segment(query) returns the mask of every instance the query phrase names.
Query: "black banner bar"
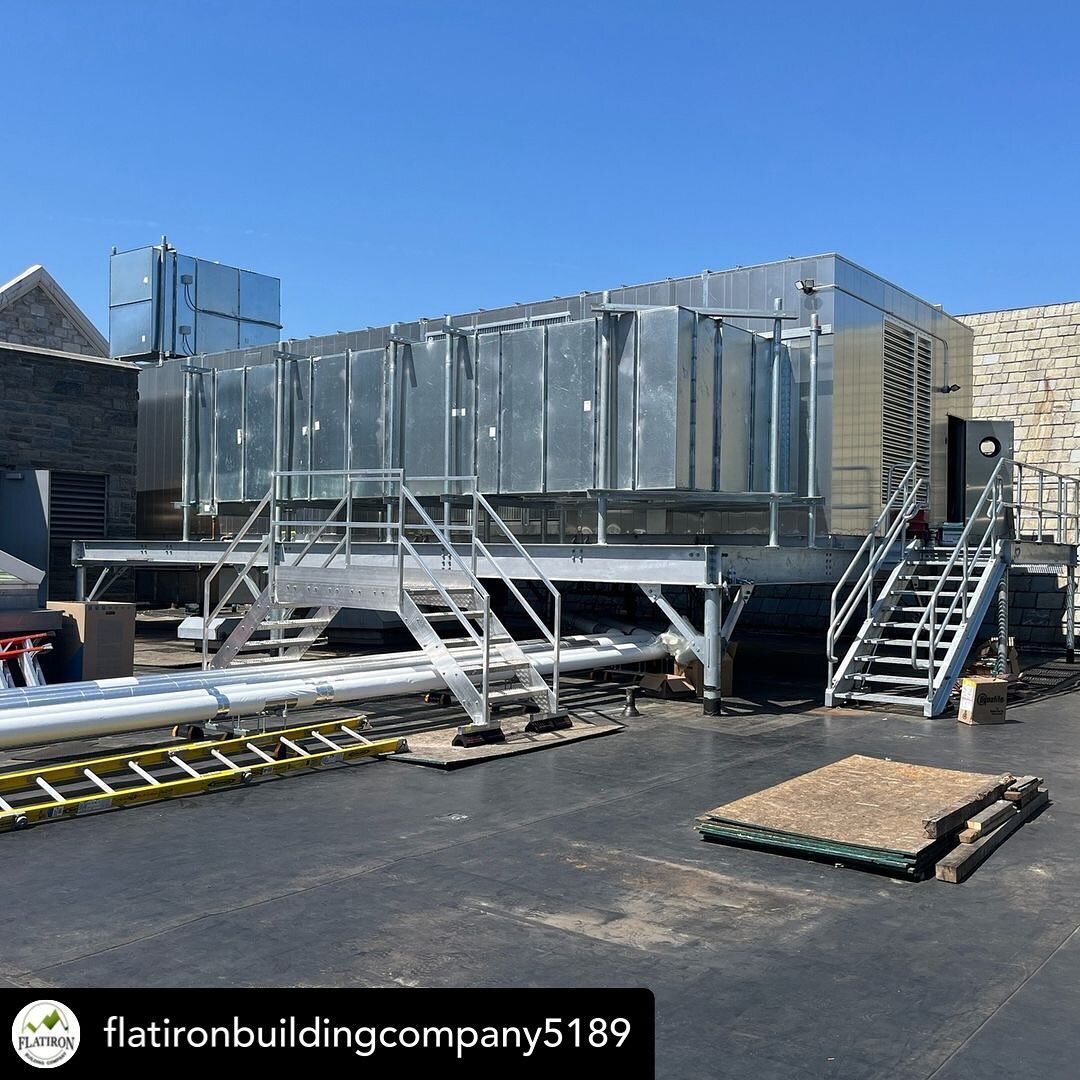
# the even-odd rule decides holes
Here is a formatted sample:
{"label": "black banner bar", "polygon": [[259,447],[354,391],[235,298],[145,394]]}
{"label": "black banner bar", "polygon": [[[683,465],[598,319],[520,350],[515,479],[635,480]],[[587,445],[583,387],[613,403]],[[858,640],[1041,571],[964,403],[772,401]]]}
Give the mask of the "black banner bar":
{"label": "black banner bar", "polygon": [[0,990],[0,997],[11,1027],[11,1050],[0,1054],[4,1066],[28,1070],[61,1069],[61,1076],[76,1076],[92,1069],[266,1065],[271,1060],[286,1066],[362,1066],[364,1077],[399,1077],[403,1068],[419,1065],[438,1067],[440,1076],[475,1076],[477,1067],[494,1066],[511,1069],[513,1077],[546,1076],[564,1065],[617,1069],[620,1080],[654,1077],[654,999],[648,989],[120,989]]}

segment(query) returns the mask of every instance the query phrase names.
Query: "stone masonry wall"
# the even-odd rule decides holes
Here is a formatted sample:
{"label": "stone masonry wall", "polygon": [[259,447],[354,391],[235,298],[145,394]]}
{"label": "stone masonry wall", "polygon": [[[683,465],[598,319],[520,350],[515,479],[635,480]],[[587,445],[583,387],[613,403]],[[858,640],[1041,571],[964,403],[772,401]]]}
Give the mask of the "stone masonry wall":
{"label": "stone masonry wall", "polygon": [[[104,362],[87,361],[9,348],[0,343],[0,467],[21,467],[108,475],[107,529],[110,537],[134,536],[136,490],[137,369]],[[70,545],[54,545],[50,561],[50,595],[54,600],[74,597],[74,573],[70,565]]]}
{"label": "stone masonry wall", "polygon": [[[959,317],[974,331],[973,418],[1010,418],[1014,424],[1014,454],[1019,460],[1071,475],[1080,474],[1080,301],[973,314]],[[1020,643],[1056,645],[1064,642],[1065,578],[1061,575],[1014,570],[1010,576],[1012,632]]]}
{"label": "stone masonry wall", "polygon": [[44,290],[39,286],[0,310],[0,342],[7,342],[87,355],[98,355],[95,345],[82,333]]}

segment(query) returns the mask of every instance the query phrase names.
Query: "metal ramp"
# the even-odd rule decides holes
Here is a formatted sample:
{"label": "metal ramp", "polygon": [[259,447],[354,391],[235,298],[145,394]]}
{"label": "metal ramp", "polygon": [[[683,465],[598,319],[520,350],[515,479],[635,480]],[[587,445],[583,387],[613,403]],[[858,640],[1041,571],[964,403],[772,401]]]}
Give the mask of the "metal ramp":
{"label": "metal ramp", "polygon": [[[479,490],[474,477],[417,477],[406,483],[402,470],[361,470],[345,472],[282,472],[274,475],[279,490],[295,478],[317,476],[323,484],[334,481],[344,493],[323,519],[296,517],[313,510],[277,498],[272,487],[207,576],[204,588],[204,667],[225,667],[246,651],[271,651],[286,659],[297,659],[316,642],[336,613],[346,607],[395,612],[402,620],[469,717],[455,740],[465,745],[503,739],[496,711],[508,705],[523,706],[540,714],[529,723],[532,730],[553,730],[571,725],[559,706],[560,593]],[[507,574],[500,570],[498,579],[553,648],[553,672],[545,678],[492,610],[490,593],[477,576],[477,560],[498,566],[480,532],[508,543],[550,595],[550,627]],[[263,558],[267,563],[267,582],[241,621],[213,657],[209,657],[208,632],[243,581],[250,581],[250,574]],[[211,609],[211,584],[239,545],[268,520],[268,530]],[[385,539],[392,541],[395,557],[392,566],[373,566],[361,558],[365,545]],[[436,489],[443,504],[443,522],[433,520],[414,488],[428,495]],[[440,551],[439,565],[421,555],[417,546],[434,543]]]}
{"label": "metal ramp", "polygon": [[[1064,484],[1075,492],[1076,480],[1003,459],[994,471],[962,527],[942,530],[952,534],[948,542],[936,542],[927,534],[911,537],[912,522],[926,504],[924,483],[910,467],[833,593],[827,647],[829,666],[826,705],[884,705],[904,707],[933,718],[943,712],[987,616],[998,603],[999,670],[1003,673],[1008,633],[1008,568],[1011,563],[1062,565],[1068,569],[1068,647],[1071,656],[1078,511],[1075,494],[1070,507]],[[1026,469],[1054,479],[1052,485],[1039,480],[1037,503],[1023,503],[1021,474]],[[841,658],[837,644],[857,613],[864,613],[863,622]],[[1034,538],[1024,543],[1019,527],[1031,518],[1038,518]],[[1054,524],[1049,536],[1044,529],[1047,519]],[[1057,494],[1047,500],[1048,488]]]}

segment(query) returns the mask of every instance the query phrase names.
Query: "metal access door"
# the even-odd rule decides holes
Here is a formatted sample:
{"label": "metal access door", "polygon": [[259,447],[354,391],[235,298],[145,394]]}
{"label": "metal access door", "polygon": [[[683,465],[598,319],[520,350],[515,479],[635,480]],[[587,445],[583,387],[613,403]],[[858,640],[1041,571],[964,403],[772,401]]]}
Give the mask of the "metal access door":
{"label": "metal access door", "polygon": [[[1005,420],[965,420],[949,417],[950,467],[949,472],[950,488],[949,495],[950,519],[959,520],[961,507],[958,496],[963,492],[962,519],[966,520],[972,512],[992,473],[1002,459],[1013,458],[1013,422]],[[1012,495],[1007,490],[1006,500]]]}

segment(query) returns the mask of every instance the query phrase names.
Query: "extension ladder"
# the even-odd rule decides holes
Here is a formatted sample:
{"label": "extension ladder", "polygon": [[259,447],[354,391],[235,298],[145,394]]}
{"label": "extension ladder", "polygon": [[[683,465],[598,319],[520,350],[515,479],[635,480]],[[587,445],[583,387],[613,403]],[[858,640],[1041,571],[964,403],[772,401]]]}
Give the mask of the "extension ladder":
{"label": "extension ladder", "polygon": [[0,831],[22,828],[33,823],[100,812],[126,806],[206,793],[300,770],[325,768],[361,758],[405,752],[408,748],[404,738],[369,740],[357,730],[364,720],[361,716],[345,724],[340,721],[301,726],[226,740],[213,740],[65,763],[0,774]]}

